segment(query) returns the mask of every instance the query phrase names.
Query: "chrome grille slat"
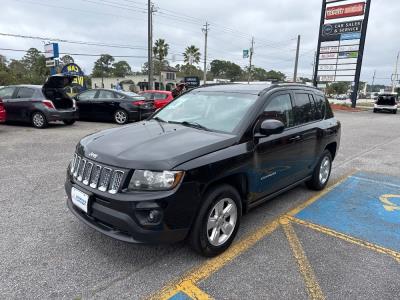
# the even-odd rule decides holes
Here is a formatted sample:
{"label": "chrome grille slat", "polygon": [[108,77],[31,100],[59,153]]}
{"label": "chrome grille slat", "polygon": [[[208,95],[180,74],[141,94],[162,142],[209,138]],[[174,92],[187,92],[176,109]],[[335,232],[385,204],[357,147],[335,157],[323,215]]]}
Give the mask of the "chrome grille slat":
{"label": "chrome grille slat", "polygon": [[84,172],[83,173],[83,181],[82,179],[83,184],[88,185],[89,183],[89,181],[93,166],[93,163],[91,162],[87,162],[85,168]]}
{"label": "chrome grille slat", "polygon": [[90,181],[90,187],[95,188],[97,188],[98,181],[100,177],[102,167],[100,165],[96,165],[92,173]]}
{"label": "chrome grille slat", "polygon": [[98,189],[101,191],[106,191],[108,188],[110,182],[111,172],[112,174],[112,169],[107,167],[104,167],[101,173],[100,179],[99,181],[99,185]]}
{"label": "chrome grille slat", "polygon": [[78,170],[78,174],[77,179],[78,181],[82,181],[82,179],[87,160],[86,159],[82,159]]}
{"label": "chrome grille slat", "polygon": [[122,180],[124,173],[124,172],[119,170],[115,170],[112,176],[110,185],[109,190],[110,193],[114,194],[118,192],[118,189],[122,181]]}
{"label": "chrome grille slat", "polygon": [[92,189],[97,189],[103,192],[108,192],[111,194],[116,194],[120,189],[124,179],[125,171],[117,169],[112,168],[89,160],[79,155],[75,154],[71,163],[71,173],[75,179],[75,180],[80,181],[85,185],[89,185]]}
{"label": "chrome grille slat", "polygon": [[81,160],[81,157],[79,156],[77,156],[77,158],[75,162],[75,164],[73,176],[76,177],[78,176],[78,172]]}

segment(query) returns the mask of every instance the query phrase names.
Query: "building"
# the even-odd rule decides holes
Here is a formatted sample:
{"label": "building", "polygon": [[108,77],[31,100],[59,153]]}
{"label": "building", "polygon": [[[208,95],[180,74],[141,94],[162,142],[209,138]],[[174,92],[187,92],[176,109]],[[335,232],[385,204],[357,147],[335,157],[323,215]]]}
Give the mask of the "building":
{"label": "building", "polygon": [[[130,75],[123,77],[114,77],[100,78],[96,77],[92,78],[92,88],[103,88],[114,89],[117,85],[117,84],[121,85],[122,89],[126,91],[132,91],[136,92],[146,90],[148,89],[148,75]],[[156,90],[171,90],[175,88],[177,83],[181,81],[184,78],[176,78],[177,71],[175,68],[167,66],[161,72],[161,88],[160,85],[160,76],[155,74],[154,79],[154,86]]]}

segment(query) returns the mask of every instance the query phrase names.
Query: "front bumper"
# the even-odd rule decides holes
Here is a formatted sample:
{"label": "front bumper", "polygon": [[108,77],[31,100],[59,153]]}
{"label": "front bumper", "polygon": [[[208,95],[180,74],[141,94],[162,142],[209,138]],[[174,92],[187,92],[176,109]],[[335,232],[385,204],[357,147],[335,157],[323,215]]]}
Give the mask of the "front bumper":
{"label": "front bumper", "polygon": [[[65,189],[68,197],[67,202],[67,206],[76,217],[89,226],[106,235],[115,239],[131,243],[146,243],[153,244],[178,242],[185,239],[188,233],[197,211],[200,201],[199,193],[194,193],[195,185],[190,183],[182,184],[177,190],[161,192],[142,192],[133,194],[123,193],[119,193],[114,195],[85,186],[79,182],[73,182],[71,177],[67,174],[67,179],[65,185]],[[88,210],[87,214],[73,204],[71,198],[71,189],[73,186],[86,193],[90,196]],[[151,209],[156,209],[160,211],[162,216],[159,222],[151,224],[147,221],[146,217]]]}
{"label": "front bumper", "polygon": [[48,122],[57,121],[61,121],[78,120],[79,116],[78,110],[74,109],[76,110],[48,110],[45,114]]}

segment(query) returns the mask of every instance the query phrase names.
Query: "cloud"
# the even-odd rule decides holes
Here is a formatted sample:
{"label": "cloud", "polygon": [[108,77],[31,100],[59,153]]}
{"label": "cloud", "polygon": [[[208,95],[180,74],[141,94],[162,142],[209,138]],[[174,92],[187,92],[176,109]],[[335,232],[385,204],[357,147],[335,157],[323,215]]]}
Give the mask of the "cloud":
{"label": "cloud", "polygon": [[[317,42],[322,1],[275,0],[246,2],[237,0],[223,1],[202,0],[202,1],[159,0],[155,3],[158,10],[154,18],[154,38],[164,38],[170,45],[170,60],[174,57],[177,61],[171,63],[179,63],[180,56],[186,47],[193,44],[200,48],[202,53],[204,46],[204,36],[201,29],[206,20],[210,23],[209,42],[209,59],[222,59],[231,60],[243,67],[249,62],[242,58],[242,50],[250,47],[251,36],[255,37],[255,50],[254,61],[255,65],[269,69],[278,69],[290,76],[293,72],[296,38],[299,33],[302,38],[299,72],[300,76],[311,77],[313,60]],[[5,1],[2,5],[2,17],[0,21],[0,32],[52,37],[64,39],[91,41],[147,47],[147,29],[146,0],[62,0],[58,1],[32,0]],[[377,69],[378,82],[388,83],[393,69],[394,60],[400,45],[396,19],[400,14],[400,4],[398,0],[374,0],[372,4],[361,80],[371,81],[373,71]],[[121,49],[60,43],[60,52],[123,55],[146,56],[146,49]],[[2,48],[28,49],[30,47],[42,48],[42,42],[37,40],[0,37]],[[89,74],[96,58],[75,56],[76,60]],[[146,59],[136,58],[125,58],[135,70],[139,70]],[[23,53],[0,51],[9,58],[21,57]]]}

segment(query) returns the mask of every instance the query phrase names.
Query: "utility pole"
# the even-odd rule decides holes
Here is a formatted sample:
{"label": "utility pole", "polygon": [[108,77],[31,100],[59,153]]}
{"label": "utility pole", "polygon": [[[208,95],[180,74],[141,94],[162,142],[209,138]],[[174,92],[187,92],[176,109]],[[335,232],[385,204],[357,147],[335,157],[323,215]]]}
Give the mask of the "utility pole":
{"label": "utility pole", "polygon": [[205,40],[204,57],[204,68],[203,83],[205,86],[207,79],[207,43],[208,37],[209,25],[207,21],[206,23],[202,29],[205,35]]}
{"label": "utility pole", "polygon": [[374,91],[374,86],[376,75],[376,70],[374,70],[372,81],[371,90],[371,96]]}
{"label": "utility pole", "polygon": [[248,81],[248,85],[250,82],[251,77],[252,63],[252,59],[254,51],[254,37],[252,37],[251,44],[249,59],[249,68]]}
{"label": "utility pole", "polygon": [[399,62],[400,52],[398,52],[395,65],[394,67],[394,71],[392,77],[392,93],[395,93],[398,80],[398,66]]}
{"label": "utility pole", "polygon": [[294,69],[293,82],[297,82],[297,75],[298,67],[299,55],[300,47],[301,37],[302,36],[298,35],[297,43],[296,56]]}
{"label": "utility pole", "polygon": [[314,80],[315,74],[316,69],[315,71],[317,60],[317,51],[315,51],[314,56],[313,64],[312,65],[313,71],[312,76],[312,80]]}
{"label": "utility pole", "polygon": [[152,2],[151,4],[151,0],[148,0],[148,88],[149,90],[153,90],[153,65],[152,54],[153,36],[152,38],[153,32],[153,20],[152,22],[154,6]]}

